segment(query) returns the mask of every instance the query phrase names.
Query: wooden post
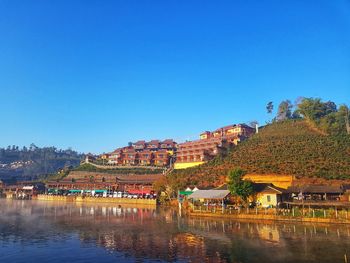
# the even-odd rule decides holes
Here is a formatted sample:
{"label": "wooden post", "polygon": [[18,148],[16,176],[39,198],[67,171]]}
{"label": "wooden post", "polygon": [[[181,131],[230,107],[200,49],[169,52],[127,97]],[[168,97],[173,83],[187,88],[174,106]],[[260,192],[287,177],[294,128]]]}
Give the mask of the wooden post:
{"label": "wooden post", "polygon": [[294,218],[295,214],[295,211],[293,206],[292,211],[292,215]]}
{"label": "wooden post", "polygon": [[315,210],[313,208],[312,213],[314,219],[315,216]]}
{"label": "wooden post", "polygon": [[258,209],[257,206],[255,210],[257,216],[258,213]]}
{"label": "wooden post", "polygon": [[335,209],[335,217],[338,218],[338,214],[336,206]]}
{"label": "wooden post", "polygon": [[324,218],[326,218],[326,211],[327,210],[323,209],[324,213]]}

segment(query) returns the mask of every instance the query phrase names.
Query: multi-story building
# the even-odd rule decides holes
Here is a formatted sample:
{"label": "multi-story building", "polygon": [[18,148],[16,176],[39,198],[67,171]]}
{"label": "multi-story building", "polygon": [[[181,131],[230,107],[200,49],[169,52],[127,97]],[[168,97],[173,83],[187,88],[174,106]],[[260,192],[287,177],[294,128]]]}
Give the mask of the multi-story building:
{"label": "multi-story building", "polygon": [[122,149],[120,148],[119,148],[112,152],[113,153],[108,154],[108,161],[107,163],[111,165],[119,165],[123,163],[122,159],[123,155]]}
{"label": "multi-story building", "polygon": [[139,154],[134,148],[130,147],[131,148],[125,148],[123,149],[122,160],[122,164],[125,165],[138,165],[139,163]]}
{"label": "multi-story building", "polygon": [[177,143],[171,139],[167,139],[163,141],[160,144],[160,149],[165,150],[171,155],[173,155],[175,152],[177,148]]}
{"label": "multi-story building", "polygon": [[148,166],[153,165],[154,159],[154,155],[152,151],[148,150],[144,150],[144,151],[138,153],[139,157],[139,164],[141,165]]}
{"label": "multi-story building", "polygon": [[144,151],[142,150],[146,149],[146,142],[143,140],[139,140],[141,141],[138,141],[132,144],[132,147],[137,151]]}
{"label": "multi-story building", "polygon": [[165,149],[162,149],[155,152],[154,153],[154,164],[157,166],[166,166],[168,165],[170,160],[170,156],[169,152]]}
{"label": "multi-story building", "polygon": [[192,141],[187,142],[179,144],[178,149],[176,155],[176,159],[175,168],[178,169],[185,168],[201,164],[217,154],[217,150],[220,145],[222,141],[220,138],[209,138],[207,139],[203,139]]}
{"label": "multi-story building", "polygon": [[187,168],[201,164],[209,160],[215,156],[218,152],[219,147],[225,142],[230,143],[235,145],[255,133],[255,129],[247,125],[243,124],[238,124],[236,125],[231,125],[220,128],[212,132],[206,131],[200,134],[200,139],[179,144],[176,154],[176,162],[174,168],[179,169]]}
{"label": "multi-story building", "polygon": [[[157,140],[152,140],[148,142],[141,140],[130,144],[130,146],[117,149],[114,151],[108,154],[108,164],[113,165],[120,165],[131,166],[135,165],[148,166],[167,166],[170,162],[170,160],[176,151],[177,145],[172,139],[167,139],[163,141]],[[102,155],[107,157],[107,154]]]}
{"label": "multi-story building", "polygon": [[147,149],[151,150],[152,151],[157,151],[160,147],[160,141],[158,140],[152,140],[149,142],[147,142]]}
{"label": "multi-story building", "polygon": [[215,138],[221,138],[227,140],[227,141],[235,144],[235,145],[242,140],[243,140],[255,133],[255,128],[253,128],[245,124],[238,124],[236,125],[231,125],[220,128],[214,131],[211,136]]}

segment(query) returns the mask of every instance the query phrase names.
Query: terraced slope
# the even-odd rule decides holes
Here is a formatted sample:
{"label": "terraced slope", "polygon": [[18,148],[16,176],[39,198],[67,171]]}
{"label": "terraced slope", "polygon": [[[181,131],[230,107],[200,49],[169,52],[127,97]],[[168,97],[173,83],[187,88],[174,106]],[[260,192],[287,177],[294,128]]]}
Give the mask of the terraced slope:
{"label": "terraced slope", "polygon": [[301,177],[315,177],[331,179],[350,179],[350,136],[346,135],[332,136],[325,135],[310,126],[304,121],[299,121],[292,120],[271,124],[260,130],[260,132],[233,149],[231,153],[226,157],[218,157],[208,163],[201,166],[182,170],[175,170],[169,178],[169,184],[174,187],[191,184],[198,185],[214,185],[223,181],[229,170],[238,167],[243,169],[249,173],[266,174],[284,174],[295,175]]}

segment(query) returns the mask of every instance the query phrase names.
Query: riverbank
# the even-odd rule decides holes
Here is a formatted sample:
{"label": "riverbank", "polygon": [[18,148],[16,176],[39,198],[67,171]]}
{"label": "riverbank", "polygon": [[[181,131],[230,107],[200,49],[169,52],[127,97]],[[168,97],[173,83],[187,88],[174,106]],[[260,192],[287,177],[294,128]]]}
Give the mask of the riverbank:
{"label": "riverbank", "polygon": [[100,197],[93,197],[71,196],[64,196],[46,195],[43,194],[35,196],[31,199],[35,200],[46,201],[63,201],[67,202],[86,203],[105,203],[133,205],[141,205],[156,206],[158,202],[154,199],[136,199],[122,198]]}
{"label": "riverbank", "polygon": [[295,223],[312,223],[335,224],[350,224],[350,220],[347,218],[333,218],[311,217],[295,217],[278,215],[266,214],[247,214],[243,213],[239,214],[223,214],[219,213],[201,212],[196,212],[190,211],[186,214],[191,217],[219,218],[226,219],[248,220],[257,221],[281,221]]}

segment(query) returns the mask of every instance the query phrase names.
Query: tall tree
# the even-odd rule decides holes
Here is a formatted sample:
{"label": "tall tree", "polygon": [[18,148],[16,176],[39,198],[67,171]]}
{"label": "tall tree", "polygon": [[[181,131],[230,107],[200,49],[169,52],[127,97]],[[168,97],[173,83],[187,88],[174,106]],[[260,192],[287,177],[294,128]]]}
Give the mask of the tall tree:
{"label": "tall tree", "polygon": [[325,115],[332,113],[338,112],[337,111],[337,107],[335,103],[331,101],[327,101],[329,102],[325,102],[323,106],[324,107],[324,111]]}
{"label": "tall tree", "polygon": [[228,175],[228,188],[233,196],[234,195],[235,195],[240,197],[243,201],[243,202],[247,203],[249,196],[250,196],[254,193],[253,186],[252,182],[247,180],[243,180],[243,176],[245,175],[245,172],[239,168],[236,169],[231,171],[230,171]]}
{"label": "tall tree", "polygon": [[348,106],[344,104],[339,107],[339,111],[338,112],[342,119],[344,119],[345,125],[346,130],[347,134],[350,134],[350,110]]}
{"label": "tall tree", "polygon": [[282,101],[279,105],[277,115],[277,120],[280,121],[284,120],[289,119],[292,117],[292,110],[293,106],[290,100],[284,100],[286,101]]}
{"label": "tall tree", "polygon": [[309,120],[316,121],[320,120],[321,118],[330,113],[336,111],[336,106],[334,102],[329,101],[325,103],[322,102],[320,98],[305,98],[298,106],[298,112],[305,118]]}
{"label": "tall tree", "polygon": [[350,111],[348,107],[346,106],[345,105],[346,110],[345,108],[346,112],[345,118],[346,126],[347,134],[350,134]]}
{"label": "tall tree", "polygon": [[267,103],[266,109],[268,114],[271,114],[273,110],[274,106],[273,107],[273,102],[271,101]]}

